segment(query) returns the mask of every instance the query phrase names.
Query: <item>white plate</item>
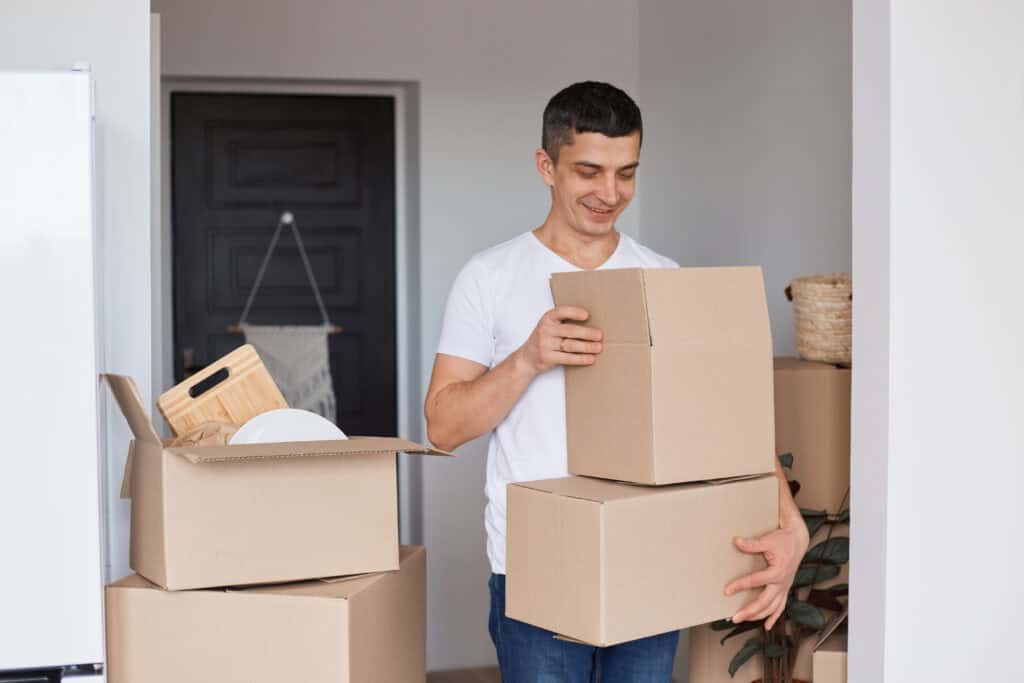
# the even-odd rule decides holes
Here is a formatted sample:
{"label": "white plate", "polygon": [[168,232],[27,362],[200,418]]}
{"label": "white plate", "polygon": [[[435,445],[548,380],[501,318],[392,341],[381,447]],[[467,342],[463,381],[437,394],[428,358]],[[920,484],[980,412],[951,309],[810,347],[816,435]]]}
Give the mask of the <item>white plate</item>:
{"label": "white plate", "polygon": [[268,411],[252,418],[242,425],[229,441],[230,445],[265,443],[275,443],[299,441],[311,441],[347,439],[343,431],[327,419],[313,412],[299,409],[286,408]]}

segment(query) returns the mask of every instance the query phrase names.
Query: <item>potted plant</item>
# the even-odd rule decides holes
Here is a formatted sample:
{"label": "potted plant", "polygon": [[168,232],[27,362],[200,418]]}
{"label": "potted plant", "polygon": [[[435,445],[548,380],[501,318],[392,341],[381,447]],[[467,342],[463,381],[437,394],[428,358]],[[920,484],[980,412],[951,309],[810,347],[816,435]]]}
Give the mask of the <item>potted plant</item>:
{"label": "potted plant", "polygon": [[[713,622],[710,627],[716,631],[728,631],[721,639],[721,644],[734,637],[757,630],[757,634],[749,637],[730,662],[728,671],[734,678],[739,669],[756,654],[762,654],[763,668],[762,678],[752,683],[799,683],[792,676],[792,669],[798,647],[806,639],[820,635],[834,618],[845,611],[848,592],[848,584],[840,584],[824,587],[823,583],[836,578],[849,559],[849,536],[835,536],[836,527],[849,524],[848,489],[837,511],[800,509],[811,539],[823,528],[828,528],[825,539],[811,546],[803,558],[788,596],[785,612],[769,632],[764,629],[765,620],[735,624],[726,619]],[[784,469],[792,470],[793,454],[787,453],[778,456]],[[789,483],[791,492],[796,496],[800,488],[799,482],[791,479]]]}

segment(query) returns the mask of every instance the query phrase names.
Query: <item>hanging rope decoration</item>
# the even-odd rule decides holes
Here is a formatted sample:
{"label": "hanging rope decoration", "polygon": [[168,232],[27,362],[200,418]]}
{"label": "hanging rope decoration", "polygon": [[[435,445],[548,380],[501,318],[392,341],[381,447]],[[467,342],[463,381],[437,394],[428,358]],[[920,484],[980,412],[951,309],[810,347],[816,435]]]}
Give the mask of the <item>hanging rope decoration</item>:
{"label": "hanging rope decoration", "polygon": [[[328,342],[328,335],[342,330],[331,323],[297,225],[292,213],[286,211],[281,215],[244,307],[236,330],[244,334],[247,342],[256,348],[265,365],[284,395],[290,407],[312,411],[332,421],[336,421],[336,402],[330,370]],[[265,277],[267,268],[285,226],[289,227],[294,237],[301,260],[322,318],[321,325],[254,325],[247,322],[252,305]]]}

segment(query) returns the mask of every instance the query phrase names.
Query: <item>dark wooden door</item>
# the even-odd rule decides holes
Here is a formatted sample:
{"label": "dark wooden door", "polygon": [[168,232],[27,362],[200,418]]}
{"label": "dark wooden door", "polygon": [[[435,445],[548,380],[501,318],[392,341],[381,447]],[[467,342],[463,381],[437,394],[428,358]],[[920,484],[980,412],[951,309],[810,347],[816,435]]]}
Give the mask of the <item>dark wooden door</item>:
{"label": "dark wooden door", "polygon": [[[178,382],[192,369],[206,365],[244,342],[243,336],[226,330],[237,322],[282,211],[293,212],[332,322],[345,328],[343,333],[330,336],[330,358],[340,426],[351,435],[388,435],[396,433],[395,231],[394,102],[390,97],[176,93],[172,95],[172,201],[175,374]],[[284,230],[247,320],[254,324],[320,324],[321,318],[292,235]]]}

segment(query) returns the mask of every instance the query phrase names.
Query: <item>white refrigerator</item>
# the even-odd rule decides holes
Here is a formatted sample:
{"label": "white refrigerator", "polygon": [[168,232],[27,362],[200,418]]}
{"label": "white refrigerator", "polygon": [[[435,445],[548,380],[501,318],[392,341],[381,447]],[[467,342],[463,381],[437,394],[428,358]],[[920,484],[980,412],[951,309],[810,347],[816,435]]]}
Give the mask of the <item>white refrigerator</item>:
{"label": "white refrigerator", "polygon": [[102,323],[98,258],[101,249],[95,226],[92,85],[88,71],[0,72],[0,374],[0,616],[0,681],[100,681],[104,652],[102,587],[103,547],[98,369]]}

